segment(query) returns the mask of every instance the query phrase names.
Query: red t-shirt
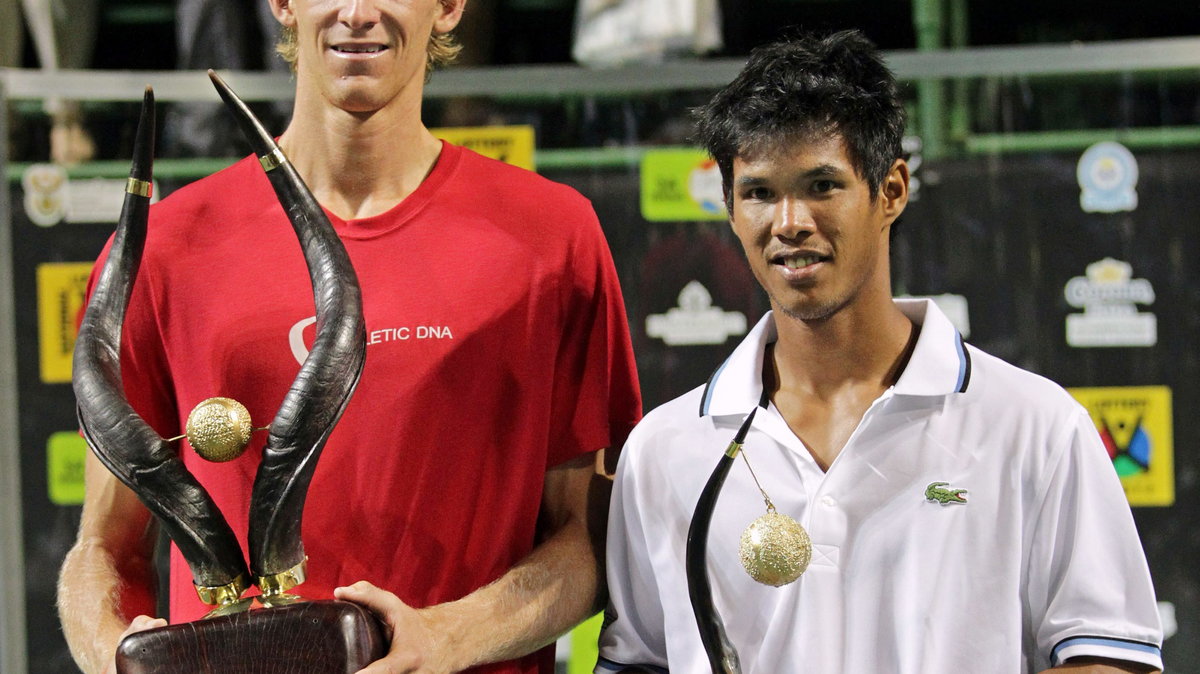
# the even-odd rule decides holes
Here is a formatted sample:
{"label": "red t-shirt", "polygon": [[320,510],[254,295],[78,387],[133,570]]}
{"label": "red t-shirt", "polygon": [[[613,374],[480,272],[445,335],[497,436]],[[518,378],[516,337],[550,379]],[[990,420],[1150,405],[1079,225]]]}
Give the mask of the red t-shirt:
{"label": "red t-shirt", "polygon": [[[602,447],[620,446],[641,413],[640,397],[624,307],[609,251],[590,204],[572,189],[447,143],[434,169],[415,193],[384,215],[346,222],[330,216],[357,271],[363,295],[368,344],[365,371],[315,470],[302,524],[310,579],[295,591],[313,598],[330,598],[332,588],[364,578],[393,592],[418,608],[459,598],[499,577],[532,550],[546,469]],[[152,208],[146,249],[126,320],[122,351],[124,386],[134,406],[163,437],[177,435],[192,407],[209,396],[231,396],[246,405],[256,426],[270,424],[312,341],[314,308],[310,282],[295,235],[256,160],[250,158],[176,192]],[[182,455],[245,544],[250,489],[266,434],[259,432],[242,458],[223,464],[206,463],[187,448]],[[208,610],[195,596],[190,571],[175,548],[171,551],[171,622],[195,620]],[[552,672],[552,648],[515,662],[480,671]]]}

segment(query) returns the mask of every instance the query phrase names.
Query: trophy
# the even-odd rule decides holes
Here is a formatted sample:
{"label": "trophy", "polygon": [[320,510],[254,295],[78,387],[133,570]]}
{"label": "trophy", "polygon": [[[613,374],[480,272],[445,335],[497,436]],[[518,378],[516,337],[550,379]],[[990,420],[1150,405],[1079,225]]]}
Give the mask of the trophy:
{"label": "trophy", "polygon": [[[167,439],[160,437],[133,409],[123,393],[120,366],[121,331],[145,241],[151,189],[154,126],[153,91],[148,87],[143,101],[123,208],[111,248],[86,310],[75,346],[73,382],[82,434],[100,461],[140,498],[187,560],[199,598],[215,608],[202,620],[135,633],[122,640],[117,653],[118,671],[127,674],[168,672],[179,674],[264,672],[272,674],[354,672],[387,653],[385,629],[370,611],[353,603],[332,600],[306,601],[287,592],[304,581],[307,561],[300,538],[302,510],[315,466],[327,439],[356,386],[365,361],[365,333],[360,290],[349,258],[325,214],[284,154],[242,101],[210,70],[215,86],[247,135],[301,243],[313,287],[317,331],[314,344],[273,420],[251,493],[248,536],[249,568],[230,525]],[[188,418],[188,436],[199,454],[233,458],[249,443],[249,413],[237,402],[218,397],[202,403]],[[258,586],[260,595],[244,596],[251,586]]]}

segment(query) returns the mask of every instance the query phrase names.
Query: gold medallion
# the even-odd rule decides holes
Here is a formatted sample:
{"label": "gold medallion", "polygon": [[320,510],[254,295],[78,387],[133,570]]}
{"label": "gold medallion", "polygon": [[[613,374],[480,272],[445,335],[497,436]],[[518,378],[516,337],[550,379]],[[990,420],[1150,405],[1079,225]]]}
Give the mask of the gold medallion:
{"label": "gold medallion", "polygon": [[744,568],[755,581],[777,587],[793,582],[806,570],[811,558],[812,547],[809,535],[795,519],[769,508],[767,513],[753,521],[743,532],[740,543],[739,556]]}
{"label": "gold medallion", "polygon": [[752,522],[744,531],[741,537],[739,549],[739,558],[746,571],[755,581],[776,587],[794,582],[806,569],[811,559],[812,546],[810,537],[800,523],[790,516],[779,513],[753,471],[746,451],[742,448],[741,455],[763,499],[768,512]]}
{"label": "gold medallion", "polygon": [[229,461],[238,457],[244,452],[250,440],[252,428],[250,415],[245,406],[233,399],[221,397],[214,397],[201,402],[189,414],[186,423],[186,436],[196,453],[206,460],[217,462]]}

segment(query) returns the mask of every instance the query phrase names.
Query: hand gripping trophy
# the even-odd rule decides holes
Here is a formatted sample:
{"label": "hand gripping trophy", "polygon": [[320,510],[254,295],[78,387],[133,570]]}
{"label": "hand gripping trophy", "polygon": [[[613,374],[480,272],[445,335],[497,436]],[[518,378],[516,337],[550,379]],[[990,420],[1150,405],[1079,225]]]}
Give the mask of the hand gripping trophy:
{"label": "hand gripping trophy", "polygon": [[[151,186],[154,128],[153,92],[147,88],[141,112],[124,204],[111,249],[86,310],[74,350],[74,389],[83,436],[102,463],[136,494],[158,520],[189,564],[197,594],[214,609],[202,620],[133,634],[122,641],[117,654],[118,671],[127,674],[169,672],[173,674],[262,672],[271,674],[353,672],[386,653],[384,630],[372,613],[360,606],[342,601],[305,601],[287,592],[304,581],[307,561],[300,537],[304,501],[318,458],[357,383],[365,361],[365,331],[360,290],[350,260],[321,207],[277,145],[241,100],[210,70],[210,77],[249,139],[299,239],[310,275],[316,308],[316,340],[273,421],[252,489],[249,520],[249,569],[230,525],[166,439],[159,436],[133,409],[124,394],[120,372],[121,331],[146,237]],[[251,430],[248,412],[237,402],[217,397],[200,404],[187,419],[190,443],[206,458],[231,459],[247,446]],[[259,586],[259,596],[242,597],[253,584]]]}

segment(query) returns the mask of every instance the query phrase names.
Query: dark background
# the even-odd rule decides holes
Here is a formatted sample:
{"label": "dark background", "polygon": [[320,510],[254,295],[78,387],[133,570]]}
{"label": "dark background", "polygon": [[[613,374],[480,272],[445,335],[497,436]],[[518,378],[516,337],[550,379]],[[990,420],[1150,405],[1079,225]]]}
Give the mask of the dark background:
{"label": "dark background", "polygon": [[[895,285],[913,294],[961,293],[969,300],[972,344],[1067,386],[1168,385],[1174,394],[1176,501],[1174,507],[1134,509],[1160,598],[1175,604],[1180,630],[1163,649],[1169,671],[1200,671],[1200,577],[1193,562],[1200,553],[1200,531],[1189,525],[1200,516],[1197,404],[1200,396],[1200,234],[1195,213],[1200,212],[1200,150],[1166,149],[1136,152],[1141,170],[1138,210],[1113,216],[1082,213],[1074,173],[1078,151],[926,160],[918,175],[933,176],[903,217],[894,248]],[[736,242],[722,223],[648,223],[639,213],[637,168],[542,171],[579,189],[594,202],[612,248],[625,293],[647,409],[702,383],[733,345],[669,348],[644,334],[645,317],[675,307],[682,284],[699,279],[712,294],[715,307],[743,311],[752,324],[767,306],[745,268]],[[54,579],[62,555],[74,538],[79,509],[51,505],[46,499],[44,449],[46,433],[74,426],[69,386],[42,384],[38,378],[35,270],[39,262],[93,260],[111,226],[39,228],[18,217],[13,227],[18,349],[30,672],[72,672],[54,613]],[[1200,124],[1200,97],[1194,77],[1111,82],[1011,81],[996,83],[989,99],[973,90],[975,132]],[[969,45],[1008,45],[1200,35],[1200,4],[1175,0],[1077,2],[969,2]],[[535,124],[540,147],[597,147],[616,142],[679,143],[686,137],[685,110],[705,95],[684,93],[624,100],[495,104],[504,122]],[[1153,349],[1070,349],[1064,343],[1062,285],[1106,255],[1130,262],[1136,277],[1149,279],[1157,294],[1159,344]],[[723,0],[725,49],[714,56],[743,56],[756,45],[801,27],[822,29],[859,28],[886,50],[916,48],[911,4],[894,0]],[[469,11],[491,19],[468,45],[468,64],[569,63],[574,1],[544,0],[470,0]],[[119,2],[103,1],[94,68],[165,69],[175,62],[172,1]],[[128,157],[135,107],[114,103],[88,111],[100,158]],[[44,160],[46,126],[35,119],[22,121],[12,160]],[[428,110],[433,125],[446,105],[433,101]],[[20,185],[10,186],[13,207],[21,205]],[[37,64],[27,39],[26,66]],[[162,195],[179,185],[162,182]]]}
{"label": "dark background", "polygon": [[[1037,0],[1008,0],[1004,2],[968,2],[968,45],[1005,45],[1056,42],[1116,40],[1200,34],[1200,7],[1188,0],[1095,0],[1085,3]],[[725,48],[716,56],[743,56],[754,46],[781,36],[798,26],[810,29],[860,28],[883,49],[916,49],[912,4],[899,0],[720,0],[723,13]],[[516,64],[569,62],[576,0],[469,0],[468,13],[493,18],[487,38],[469,43],[465,56],[471,63]],[[175,62],[176,46],[173,32],[174,0],[102,0],[94,68],[161,69]],[[27,39],[25,66],[36,66],[36,58]],[[254,0],[242,0],[248,20],[252,16]]]}

